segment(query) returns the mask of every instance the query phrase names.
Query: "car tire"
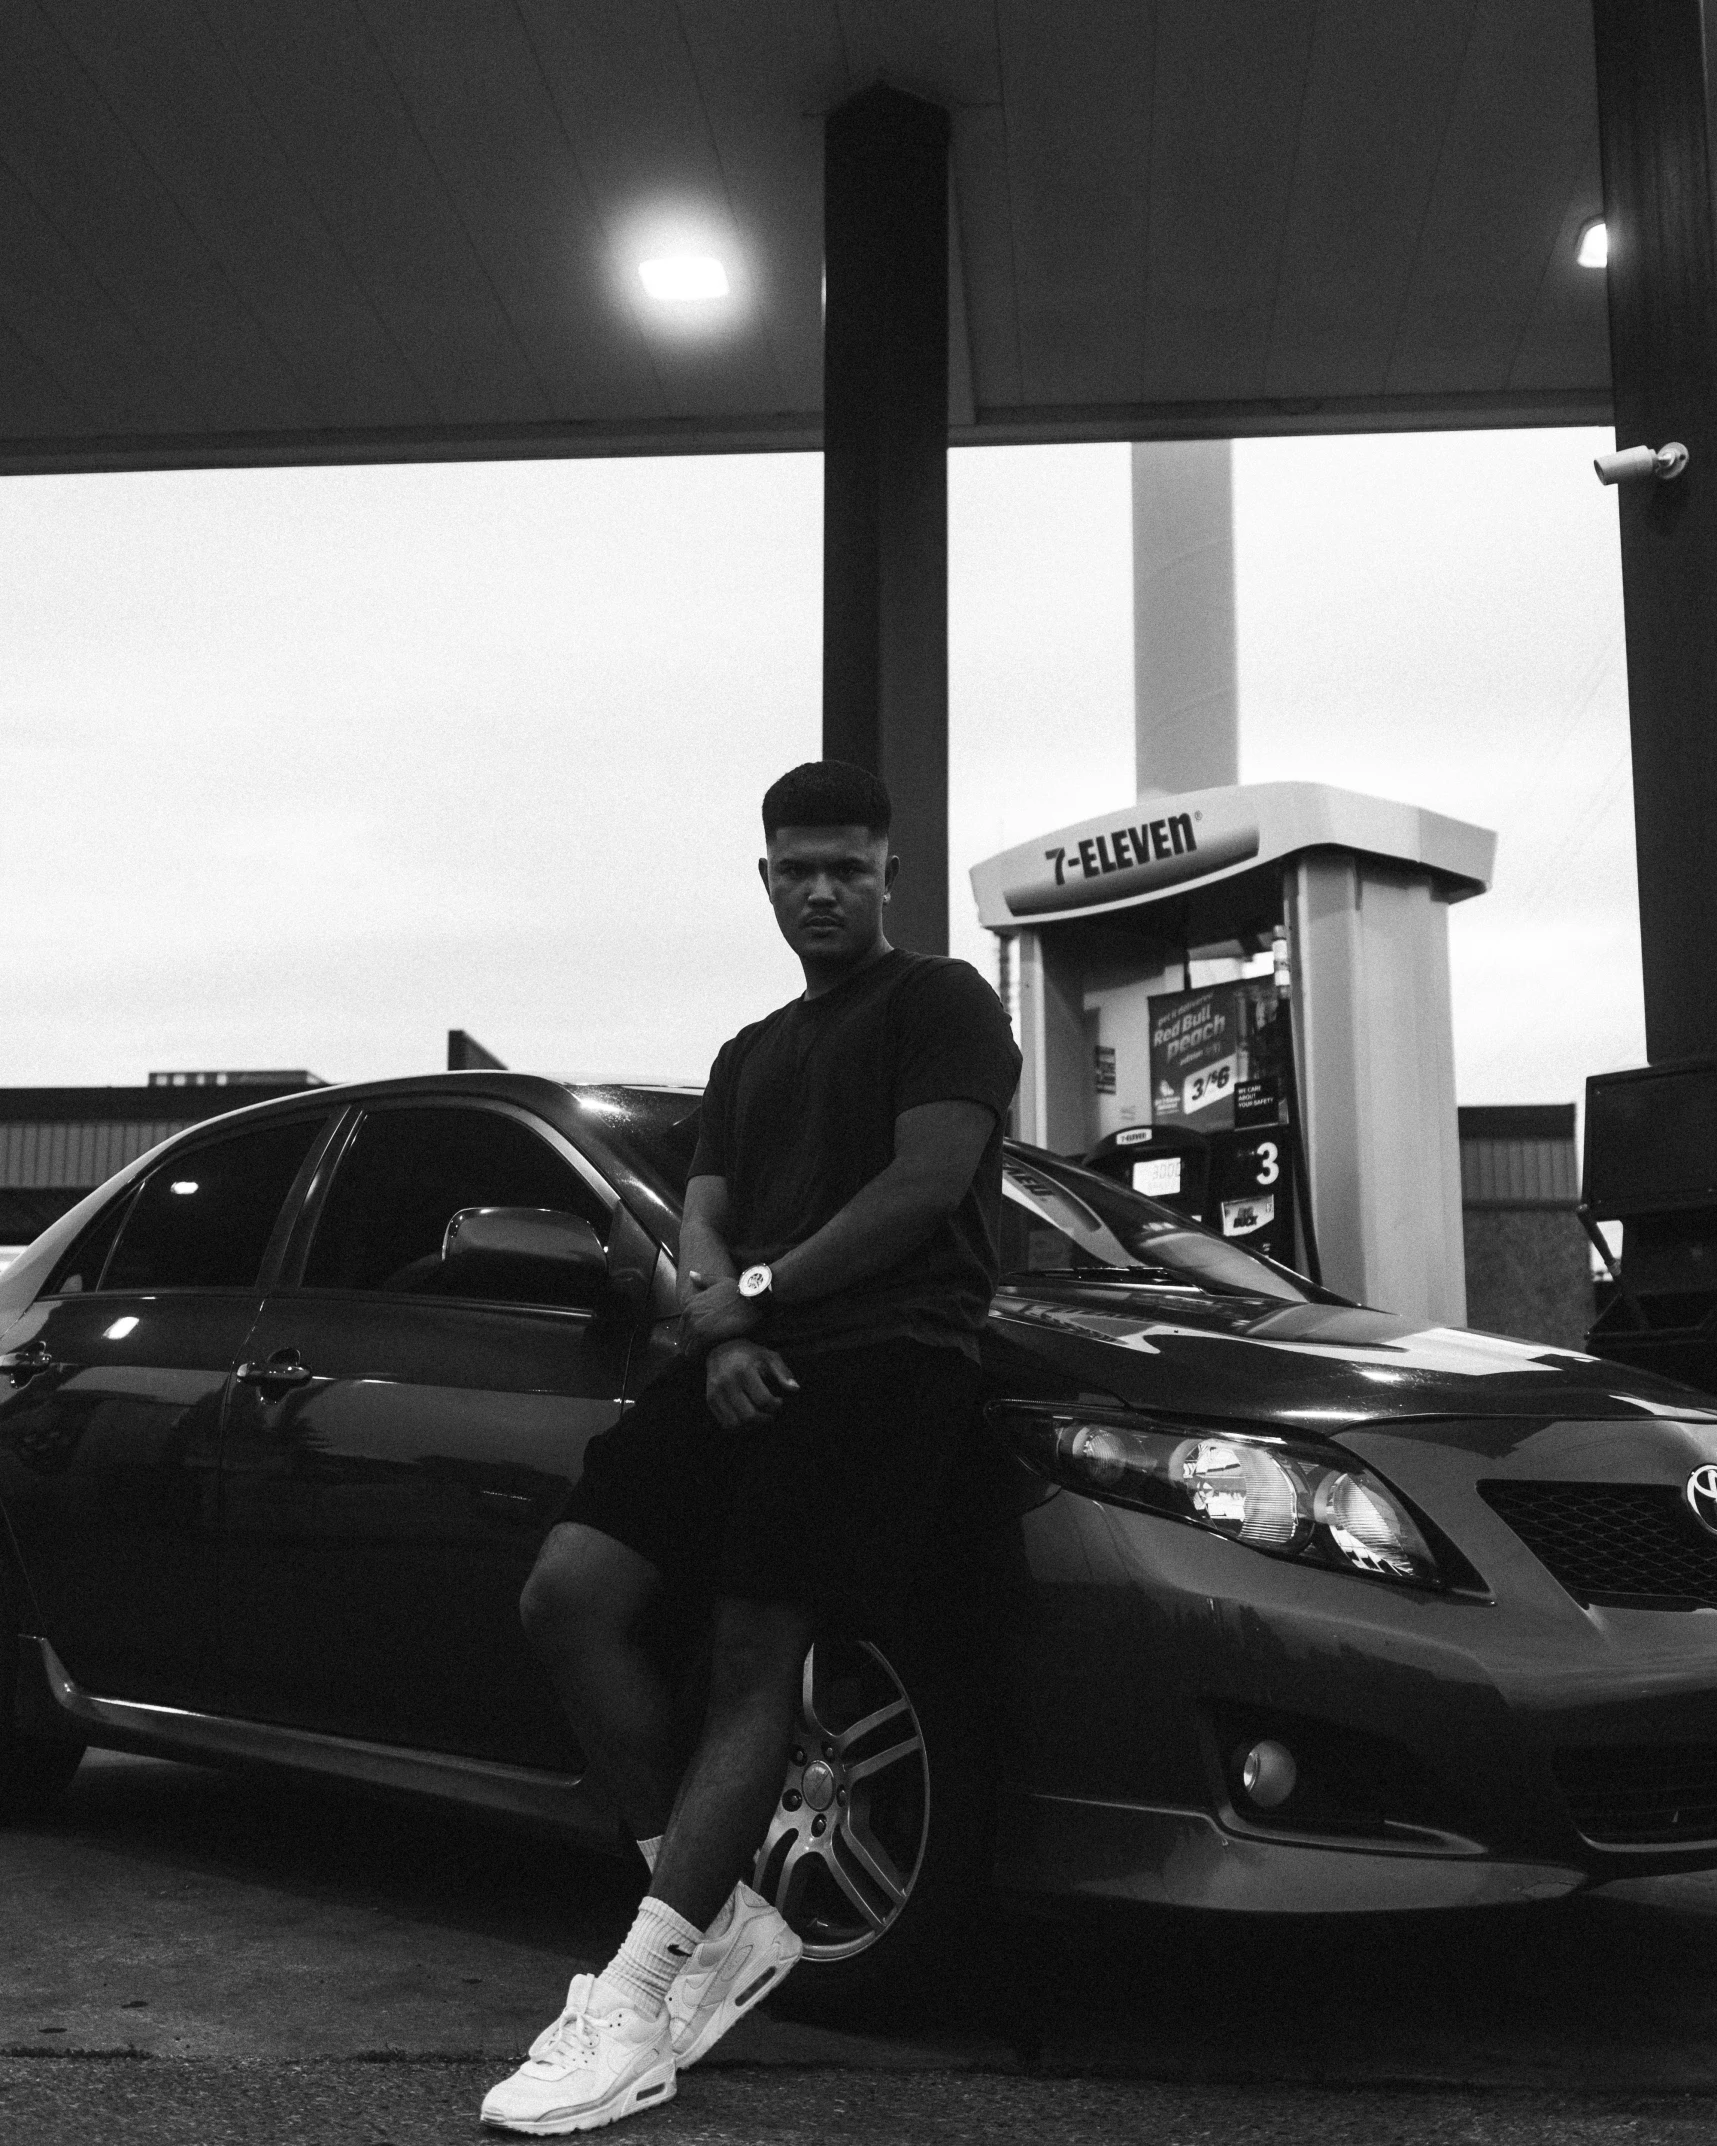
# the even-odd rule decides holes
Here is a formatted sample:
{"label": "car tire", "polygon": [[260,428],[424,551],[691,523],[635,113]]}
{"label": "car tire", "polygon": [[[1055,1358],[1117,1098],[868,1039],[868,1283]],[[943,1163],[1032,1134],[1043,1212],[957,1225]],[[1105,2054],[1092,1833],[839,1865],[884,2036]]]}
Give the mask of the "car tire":
{"label": "car tire", "polygon": [[804,1956],[775,2003],[781,2011],[804,2018],[885,2013],[920,1990],[957,1945],[969,1944],[987,1922],[994,1804],[990,1725],[974,1680],[932,1642],[908,1640],[888,1644],[836,1635],[819,1639],[806,1660],[791,1764],[750,1883],[780,1908],[805,1944]]}
{"label": "car tire", "polygon": [[0,1645],[4,1646],[4,1661],[0,1663],[0,1824],[39,1815],[51,1808],[65,1792],[78,1768],[86,1747],[81,1741],[38,1738],[21,1732],[17,1718],[18,1641],[16,1620],[0,1594]]}

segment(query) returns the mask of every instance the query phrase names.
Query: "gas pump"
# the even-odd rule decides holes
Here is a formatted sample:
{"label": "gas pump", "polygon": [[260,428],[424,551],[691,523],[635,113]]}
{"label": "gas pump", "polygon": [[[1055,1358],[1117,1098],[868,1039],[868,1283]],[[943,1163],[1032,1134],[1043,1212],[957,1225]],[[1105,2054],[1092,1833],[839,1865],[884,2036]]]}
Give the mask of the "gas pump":
{"label": "gas pump", "polygon": [[981,923],[1012,941],[1021,1050],[1020,1136],[1132,1182],[1154,1168],[1152,1194],[1309,1272],[1321,1256],[1322,1278],[1341,1293],[1436,1323],[1463,1323],[1465,1298],[1447,936],[1448,905],[1489,887],[1495,838],[1486,830],[1418,808],[1324,785],[1284,782],[1143,795],[1130,808],[1049,832],[981,863],[971,874]]}
{"label": "gas pump", "polygon": [[1191,1219],[1204,1221],[1210,1184],[1210,1142],[1204,1134],[1186,1125],[1166,1124],[1162,1126],[1126,1126],[1101,1137],[1084,1158],[1086,1166],[1168,1206]]}
{"label": "gas pump", "polygon": [[[1296,1165],[1297,1125],[1288,1032],[1285,942],[1268,977],[1152,997],[1153,1104],[1164,1109],[1164,1123],[1124,1127],[1101,1137],[1084,1158],[1087,1166],[1317,1278],[1320,1265],[1315,1236],[1301,1196],[1303,1174]],[[1170,1053],[1191,1035],[1209,1036],[1216,1036],[1202,1063],[1186,1071],[1184,1049],[1178,1080],[1155,1066],[1160,1041]],[[1223,1055],[1230,1035],[1238,1047]],[[1189,1122],[1198,1114],[1203,1130]]]}

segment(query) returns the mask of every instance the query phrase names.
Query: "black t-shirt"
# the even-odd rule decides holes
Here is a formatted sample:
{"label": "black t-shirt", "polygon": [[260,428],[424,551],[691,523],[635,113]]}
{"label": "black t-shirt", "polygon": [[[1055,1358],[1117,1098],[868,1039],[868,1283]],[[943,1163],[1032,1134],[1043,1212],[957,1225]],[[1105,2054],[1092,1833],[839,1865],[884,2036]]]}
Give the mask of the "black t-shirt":
{"label": "black t-shirt", "polygon": [[704,1098],[691,1175],[720,1175],[729,1190],[731,1249],[738,1265],[774,1260],[811,1236],[894,1159],[894,1121],[904,1110],[938,1101],[969,1100],[988,1107],[996,1121],[971,1184],[957,1209],[916,1249],[893,1266],[838,1294],[772,1309],[763,1336],[773,1346],[811,1351],[904,1337],[975,1354],[997,1275],[1002,1133],[1022,1061],[998,997],[977,971],[963,961],[893,950],[817,999],[797,999],[737,1033],[718,1053]]}

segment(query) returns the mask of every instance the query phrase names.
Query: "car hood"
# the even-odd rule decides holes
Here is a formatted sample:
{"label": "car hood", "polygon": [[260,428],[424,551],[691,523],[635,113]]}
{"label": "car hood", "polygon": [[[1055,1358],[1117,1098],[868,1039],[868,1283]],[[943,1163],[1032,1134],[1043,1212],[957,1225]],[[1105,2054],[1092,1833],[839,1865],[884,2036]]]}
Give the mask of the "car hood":
{"label": "car hood", "polygon": [[985,1354],[991,1380],[1029,1397],[1101,1391],[1133,1406],[1172,1410],[1201,1420],[1270,1421],[1283,1428],[1335,1434],[1361,1424],[1487,1416],[1597,1419],[1637,1416],[1717,1421],[1717,1404],[1687,1388],[1578,1353],[1468,1330],[1427,1325],[1359,1306],[1282,1303],[1130,1281],[1044,1281],[1003,1283],[992,1305]]}

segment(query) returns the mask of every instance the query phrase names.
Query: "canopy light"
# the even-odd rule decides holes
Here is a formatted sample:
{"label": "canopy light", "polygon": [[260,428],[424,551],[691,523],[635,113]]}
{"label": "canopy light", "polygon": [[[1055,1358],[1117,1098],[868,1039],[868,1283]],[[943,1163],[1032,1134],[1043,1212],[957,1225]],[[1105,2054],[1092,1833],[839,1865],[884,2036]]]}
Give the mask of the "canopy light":
{"label": "canopy light", "polygon": [[1607,266],[1609,251],[1607,224],[1602,219],[1589,222],[1580,231],[1576,253],[1576,261],[1582,268],[1601,269]]}
{"label": "canopy light", "polygon": [[728,279],[721,261],[709,256],[677,255],[642,261],[639,271],[646,292],[653,299],[670,302],[698,301],[725,297],[729,291]]}

